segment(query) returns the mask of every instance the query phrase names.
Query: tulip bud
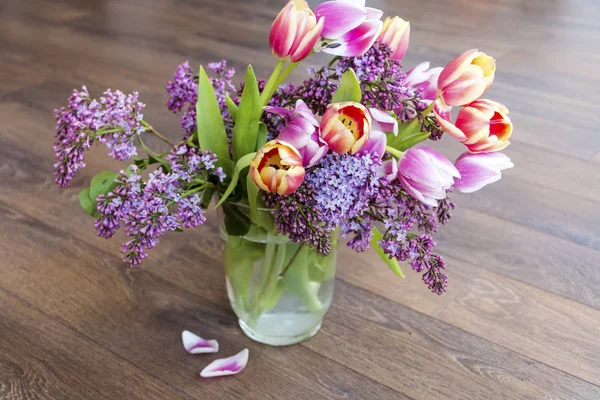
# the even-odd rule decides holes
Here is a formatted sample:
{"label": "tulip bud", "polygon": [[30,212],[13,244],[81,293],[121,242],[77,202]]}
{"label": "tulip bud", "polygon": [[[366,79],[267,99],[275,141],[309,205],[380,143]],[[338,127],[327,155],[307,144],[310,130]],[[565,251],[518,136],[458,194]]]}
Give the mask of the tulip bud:
{"label": "tulip bud", "polygon": [[460,174],[453,164],[444,156],[438,152],[430,148],[424,147],[415,147],[407,150],[403,157],[400,160],[398,166],[398,177],[401,185],[411,196],[425,204],[433,207],[437,206],[437,200],[446,198],[446,191],[451,188],[454,182],[454,178],[459,178]]}
{"label": "tulip bud", "polygon": [[319,124],[312,112],[302,100],[297,100],[295,110],[291,111],[283,108],[265,107],[265,110],[285,116],[288,123],[280,132],[278,139],[288,143],[295,147],[301,155],[304,167],[308,168],[318,164],[328,151],[328,144],[319,136]]}
{"label": "tulip bud", "polygon": [[308,56],[319,39],[324,26],[324,19],[320,18],[318,22],[315,15],[309,7],[305,0],[290,0],[278,15],[272,25],[270,33],[270,43],[271,51],[276,57],[294,62],[300,61]]}
{"label": "tulip bud", "polygon": [[453,106],[458,106],[468,104],[480,97],[490,86],[493,82],[496,68],[495,60],[484,53],[480,52],[476,49],[472,49],[461,54],[447,65],[440,74],[438,81],[438,86],[440,95],[446,104]]}
{"label": "tulip bud", "polygon": [[462,154],[456,161],[455,165],[461,176],[455,180],[455,188],[461,192],[466,193],[472,193],[491,183],[498,181],[501,177],[501,171],[515,166],[508,157],[501,153],[488,153],[472,154],[467,152]]}
{"label": "tulip bud", "polygon": [[359,103],[353,102],[343,102],[339,103],[333,103],[328,106],[322,118],[320,126],[322,139],[328,144],[330,149],[335,152],[341,154],[347,153],[354,154],[360,150],[361,148],[369,139],[371,131],[371,116],[367,109]]}
{"label": "tulip bud", "polygon": [[301,184],[304,178],[305,172],[302,162],[302,159],[297,149],[288,143],[280,140],[271,140],[264,145],[257,153],[250,163],[250,176],[259,188],[265,191],[282,195],[288,195],[294,192]]}
{"label": "tulip bud", "polygon": [[435,101],[438,97],[438,91],[437,82],[442,69],[442,67],[430,68],[430,62],[424,62],[415,66],[407,73],[406,82],[407,86],[414,90],[415,92],[419,92],[419,99],[427,101]]}
{"label": "tulip bud", "polygon": [[392,51],[391,59],[396,60],[401,60],[406,53],[409,45],[410,31],[410,23],[397,16],[392,18],[386,18],[383,23],[383,28],[377,40],[378,41],[389,46]]}

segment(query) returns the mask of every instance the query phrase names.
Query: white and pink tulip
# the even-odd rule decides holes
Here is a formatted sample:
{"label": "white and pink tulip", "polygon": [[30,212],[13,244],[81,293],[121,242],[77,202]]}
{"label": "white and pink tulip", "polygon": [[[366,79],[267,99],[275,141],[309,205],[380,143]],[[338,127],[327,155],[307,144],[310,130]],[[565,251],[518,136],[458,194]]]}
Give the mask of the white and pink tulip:
{"label": "white and pink tulip", "polygon": [[460,178],[456,178],[454,186],[458,191],[465,193],[471,193],[477,191],[485,186],[501,179],[501,171],[514,167],[514,165],[508,156],[501,153],[486,153],[474,154],[468,152],[464,153],[456,160],[455,165],[460,174]]}
{"label": "white and pink tulip", "polygon": [[329,54],[348,57],[363,55],[374,43],[383,27],[383,23],[380,19],[383,12],[377,9],[366,7],[364,0],[339,0],[325,2],[316,7],[315,12],[316,17],[324,20],[321,42],[314,48]]}
{"label": "white and pink tulip", "polygon": [[430,62],[424,62],[417,65],[407,72],[406,82],[408,86],[414,90],[420,92],[420,99],[428,102],[436,100],[438,97],[438,89],[437,82],[440,74],[443,68],[441,67],[430,68]]}
{"label": "white and pink tulip", "polygon": [[280,132],[278,139],[288,143],[295,147],[301,155],[304,167],[309,168],[319,163],[326,154],[329,148],[326,142],[320,136],[319,123],[312,112],[302,100],[297,100],[295,108],[293,111],[284,108],[266,107],[264,110],[284,116],[288,124]]}
{"label": "white and pink tulip", "polygon": [[408,149],[398,163],[398,178],[402,187],[412,196],[423,203],[433,207],[437,206],[437,201],[446,198],[446,191],[453,186],[455,178],[459,178],[460,174],[456,167],[442,154],[430,148],[424,147],[416,147]]}

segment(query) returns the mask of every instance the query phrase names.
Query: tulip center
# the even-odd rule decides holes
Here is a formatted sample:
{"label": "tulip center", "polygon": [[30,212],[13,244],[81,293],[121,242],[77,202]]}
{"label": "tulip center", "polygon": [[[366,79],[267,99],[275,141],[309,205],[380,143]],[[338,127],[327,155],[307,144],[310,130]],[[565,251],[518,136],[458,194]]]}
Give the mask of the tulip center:
{"label": "tulip center", "polygon": [[346,129],[350,131],[356,141],[359,139],[362,128],[361,124],[352,116],[345,114],[341,114],[338,118],[342,123]]}
{"label": "tulip center", "polygon": [[288,170],[291,166],[282,164],[282,160],[280,154],[279,156],[279,152],[275,149],[275,150],[268,153],[263,160],[263,166],[268,166],[273,168],[276,170]]}
{"label": "tulip center", "polygon": [[500,141],[505,141],[510,137],[512,132],[512,128],[511,123],[507,120],[505,116],[498,112],[495,112],[489,123],[490,131],[490,135],[496,136]]}

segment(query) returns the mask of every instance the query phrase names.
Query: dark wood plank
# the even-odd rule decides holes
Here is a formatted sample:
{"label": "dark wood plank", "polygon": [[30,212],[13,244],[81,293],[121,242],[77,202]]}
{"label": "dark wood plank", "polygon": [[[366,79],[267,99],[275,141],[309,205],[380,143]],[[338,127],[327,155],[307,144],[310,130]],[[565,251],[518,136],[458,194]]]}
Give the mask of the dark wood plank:
{"label": "dark wood plank", "polygon": [[[214,218],[203,229],[163,238],[142,271],[125,271],[119,260],[119,238],[108,242],[96,238],[90,219],[77,208],[77,192],[98,170],[120,166],[98,151],[87,156],[88,168],[77,176],[72,189],[60,192],[51,181],[52,109],[63,104],[72,88],[86,83],[95,94],[107,87],[139,91],[152,124],[171,138],[181,137],[177,117],[166,110],[164,85],[180,62],[188,58],[193,65],[227,57],[239,71],[249,61],[263,77],[272,67],[267,40],[270,23],[283,3],[279,0],[245,2],[238,0],[115,0],[97,1],[7,0],[0,2],[0,122],[0,286],[18,297],[0,295],[1,337],[10,332],[0,351],[0,383],[7,376],[11,392],[30,398],[121,398],[112,392],[123,375],[141,373],[122,394],[130,399],[145,393],[146,379],[150,382],[150,398],[339,398],[516,398],[598,399],[598,384],[596,309],[600,308],[598,260],[600,239],[596,225],[600,192],[597,88],[600,81],[600,9],[594,0],[533,1],[442,0],[369,2],[411,21],[411,48],[404,61],[407,68],[426,59],[441,66],[464,49],[478,47],[498,58],[497,81],[486,95],[508,104],[516,128],[509,154],[517,168],[506,172],[503,181],[472,196],[457,196],[456,218],[436,239],[450,267],[452,289],[443,297],[432,296],[411,270],[406,280],[397,279],[370,253],[356,255],[346,250],[340,253],[337,296],[322,333],[304,345],[275,350],[251,342],[238,330],[225,295]],[[179,331],[187,327],[220,338],[224,353],[250,347],[250,368],[232,379],[201,381],[196,375],[207,359],[188,356],[179,343]],[[78,348],[88,343],[97,366],[85,365],[78,351],[59,353],[68,339]],[[463,150],[446,137],[439,145],[451,155]],[[46,354],[19,351],[29,344],[47,344]],[[302,67],[292,75],[297,82],[306,76]],[[319,54],[308,63],[317,64],[327,58]],[[45,326],[51,326],[49,337],[42,337]],[[94,375],[87,387],[81,382],[89,375]],[[108,364],[108,375],[97,371]]]}
{"label": "dark wood plank", "polygon": [[71,399],[75,400],[110,399],[186,399],[190,398],[179,390],[144,372],[127,360],[99,346],[88,338],[71,330],[63,324],[16,298],[4,290],[0,288],[0,398],[13,400],[28,399]]}
{"label": "dark wood plank", "polygon": [[482,337],[536,359],[594,384],[600,384],[600,361],[598,357],[600,346],[597,339],[600,335],[600,311],[579,304],[491,272],[486,271],[473,280],[469,290],[458,296],[453,303],[439,315],[440,319]]}
{"label": "dark wood plank", "polygon": [[[213,293],[210,302],[146,271],[123,269],[120,259],[95,248],[64,232],[0,203],[2,234],[0,249],[9,268],[0,270],[0,287],[11,290],[14,294],[74,328],[109,350],[126,358],[136,365],[195,398],[235,399],[242,397],[256,399],[279,399],[292,392],[297,399],[333,398],[360,399],[403,398],[402,394],[361,375],[306,348],[301,347],[267,348],[246,338],[237,326],[237,321],[229,308],[224,288],[224,275],[221,266],[205,257],[201,266],[207,275],[218,276],[218,284],[208,283],[206,279],[197,281],[198,291]],[[203,380],[197,376],[200,369],[217,356],[234,353],[245,347],[251,350],[250,368],[228,380]],[[180,334],[183,329],[195,331],[207,337],[218,337],[221,349],[219,355],[191,356],[182,349]],[[187,263],[190,268],[198,268],[196,259]],[[170,269],[176,268],[179,262],[169,262]]]}

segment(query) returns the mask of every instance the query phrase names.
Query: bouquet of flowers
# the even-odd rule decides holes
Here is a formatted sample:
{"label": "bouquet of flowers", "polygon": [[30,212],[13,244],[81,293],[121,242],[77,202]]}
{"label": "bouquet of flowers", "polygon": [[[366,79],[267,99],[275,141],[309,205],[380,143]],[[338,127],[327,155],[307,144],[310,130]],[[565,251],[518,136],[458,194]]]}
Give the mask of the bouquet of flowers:
{"label": "bouquet of flowers", "polygon": [[[502,170],[513,166],[509,158],[498,151],[507,147],[513,129],[505,105],[480,97],[494,81],[495,59],[475,49],[466,51],[443,68],[433,68],[425,61],[404,73],[402,61],[409,44],[410,24],[399,17],[381,19],[382,11],[365,6],[364,0],[326,1],[312,11],[304,0],[289,0],[272,24],[269,43],[277,64],[268,80],[257,79],[251,65],[238,88],[232,81],[235,71],[223,61],[193,70],[187,62],[179,65],[172,81],[167,84],[169,110],[181,115],[182,138],[174,143],[155,130],[143,117],[144,104],[138,100],[138,94],[107,90],[100,97],[92,98],[85,86],[73,92],[67,107],[56,110],[55,175],[58,186],[68,187],[76,171],[85,166],[83,153],[99,142],[108,146],[110,156],[119,160],[133,158],[133,164],[119,173],[105,171],[93,177],[90,186],[80,192],[79,199],[84,211],[94,217],[98,236],[110,238],[122,227],[128,238],[122,245],[125,263],[132,267],[139,265],[166,232],[193,228],[206,222],[205,211],[213,201],[219,207],[228,287],[231,303],[246,333],[260,341],[262,335],[281,335],[283,313],[309,315],[308,322],[292,324],[301,327],[296,336],[318,325],[331,300],[336,248],[340,234],[355,252],[373,248],[396,274],[404,276],[399,263],[407,261],[433,293],[442,294],[447,288],[446,264],[434,251],[433,235],[440,224],[448,223],[454,205],[447,196],[454,190],[469,193],[500,179]],[[308,69],[308,77],[301,84],[285,83],[286,77],[305,59],[320,51],[332,56],[326,66]],[[464,144],[466,151],[453,162],[424,143],[438,141],[445,133]],[[171,147],[165,152],[152,151],[143,140],[146,134],[156,135]],[[266,320],[278,314],[280,318],[271,323]],[[146,155],[138,157],[138,146]],[[452,107],[459,108],[453,119]]]}

